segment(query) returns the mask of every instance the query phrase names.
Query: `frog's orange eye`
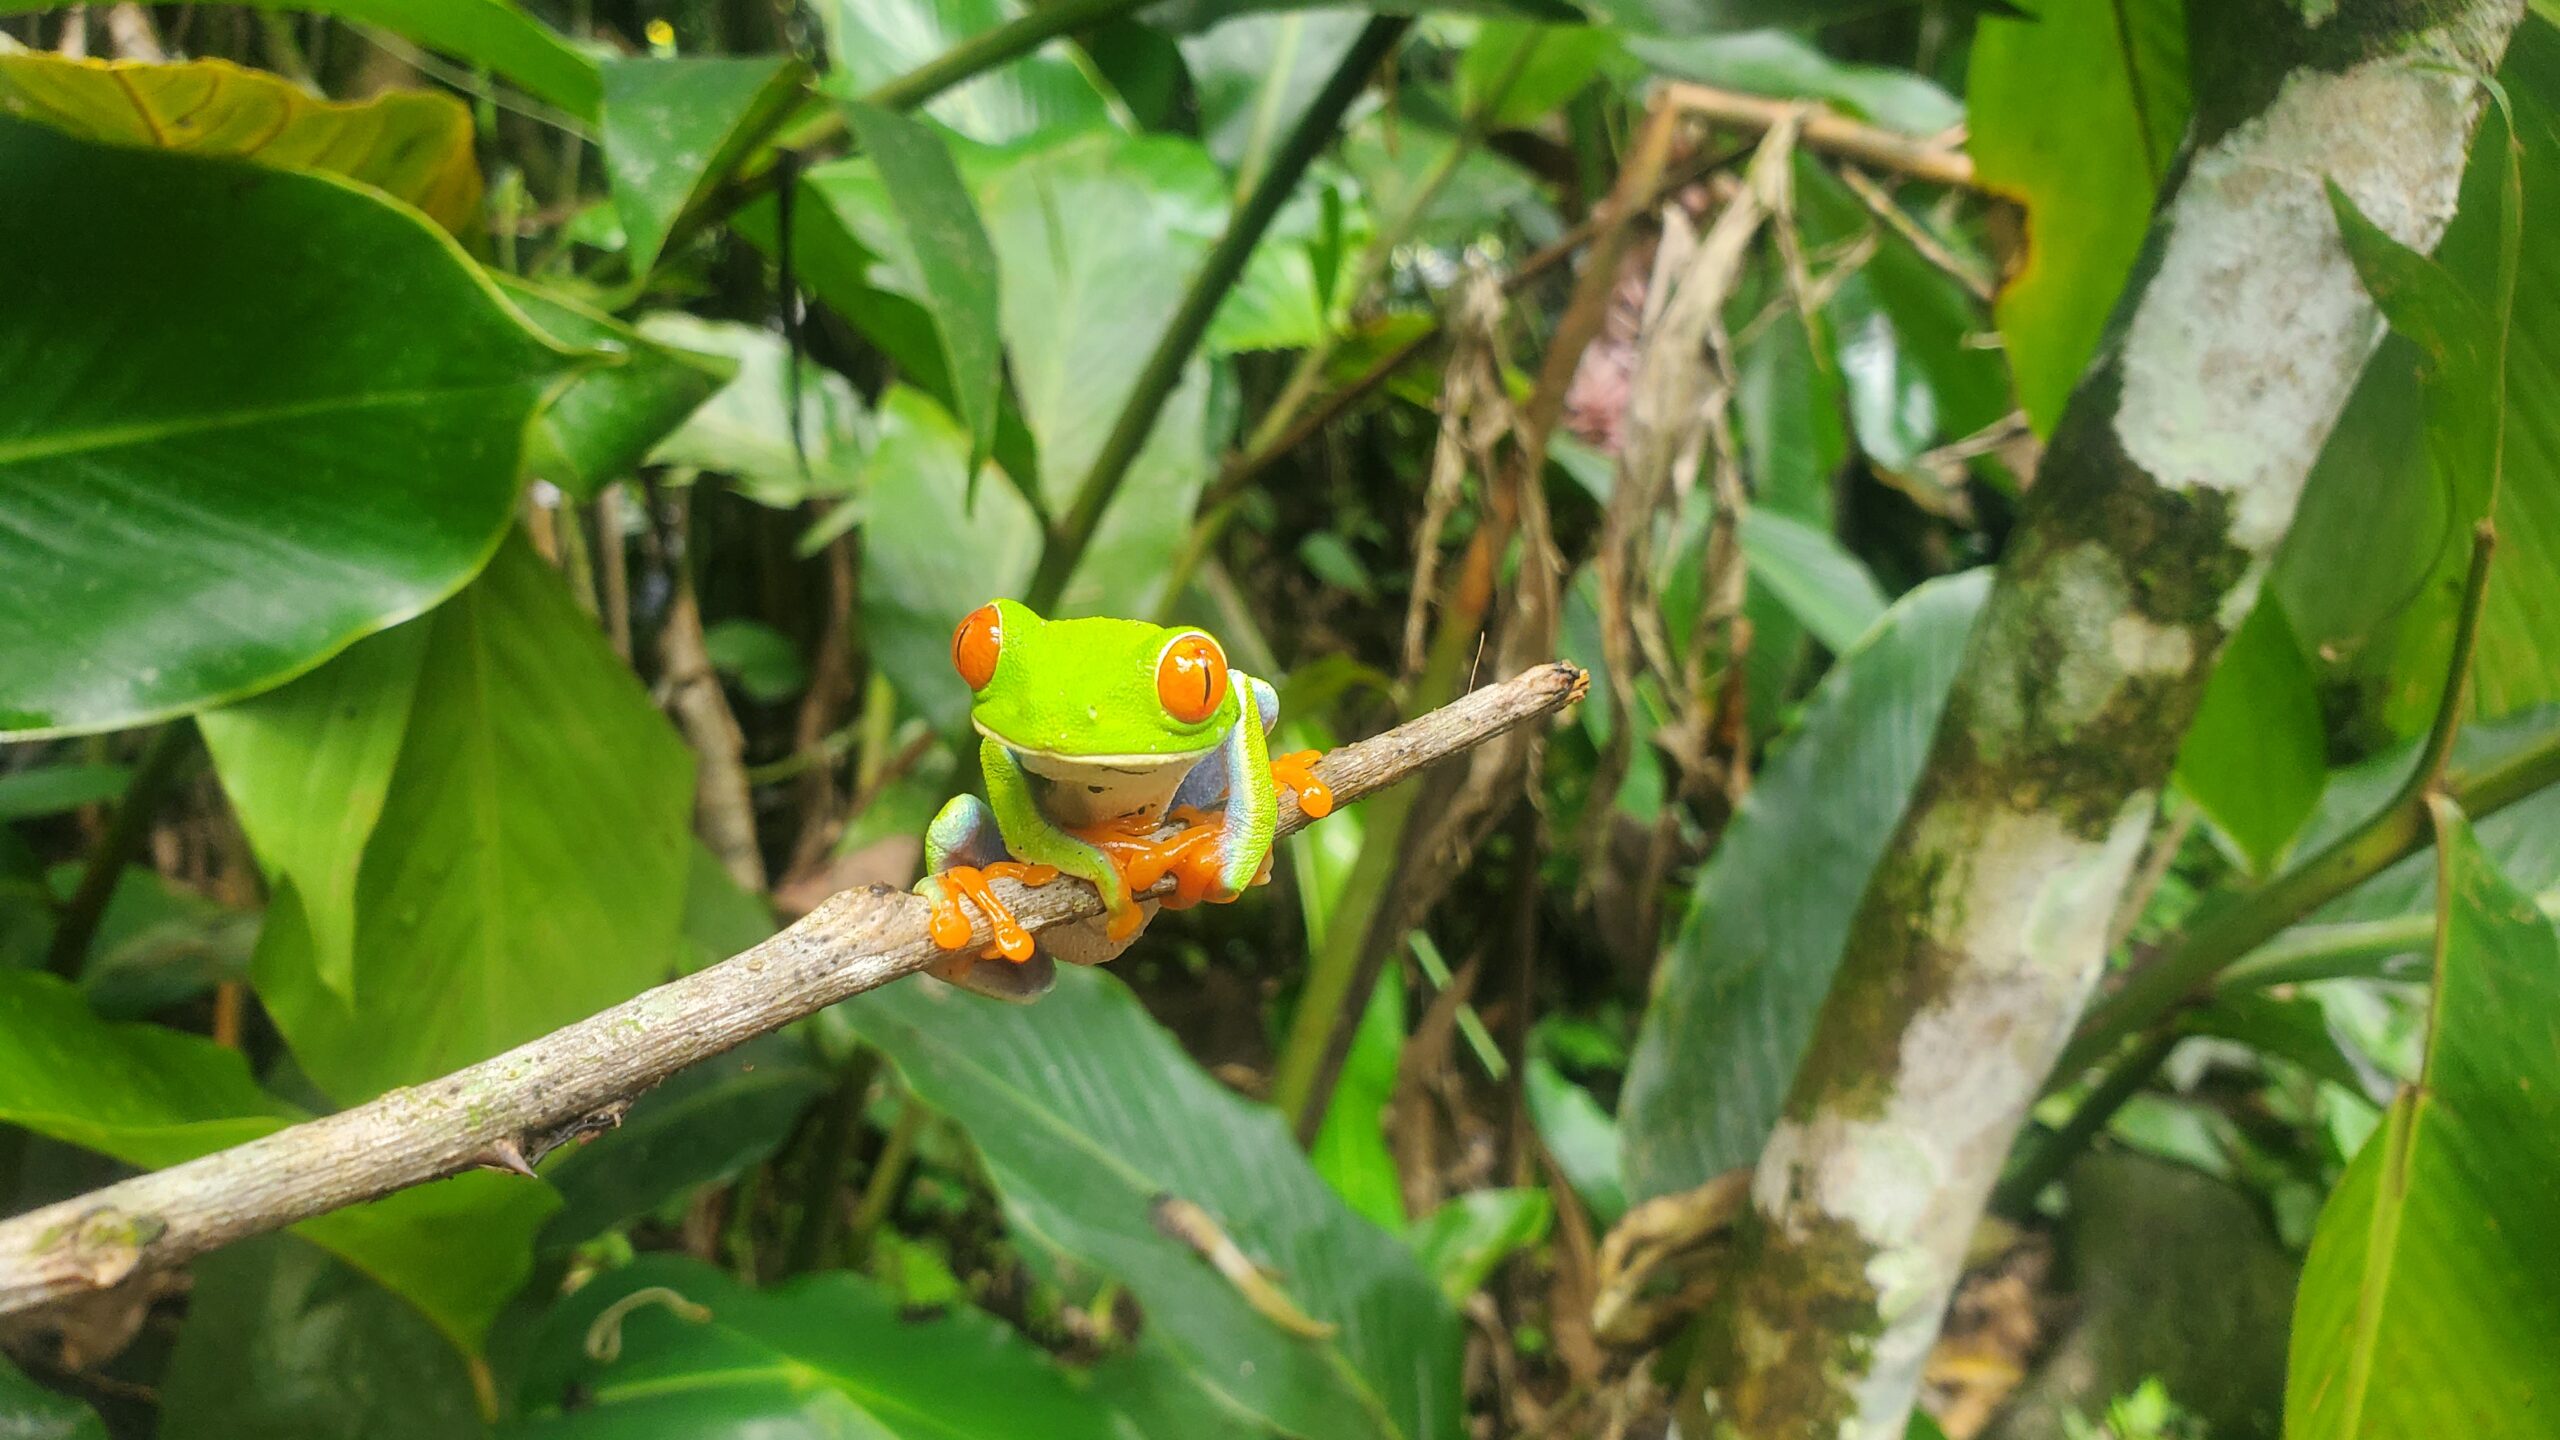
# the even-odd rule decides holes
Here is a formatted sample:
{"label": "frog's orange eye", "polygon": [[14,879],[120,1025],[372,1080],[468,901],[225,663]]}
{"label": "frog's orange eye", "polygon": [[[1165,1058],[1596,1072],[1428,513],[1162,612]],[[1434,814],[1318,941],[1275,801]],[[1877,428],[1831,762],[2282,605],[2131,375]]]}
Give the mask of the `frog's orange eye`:
{"label": "frog's orange eye", "polygon": [[1003,640],[1000,616],[995,604],[987,604],[970,613],[955,629],[951,644],[952,666],[973,692],[984,689],[994,677]]}
{"label": "frog's orange eye", "polygon": [[1228,672],[1226,660],[1216,641],[1204,633],[1192,630],[1174,638],[1160,655],[1155,678],[1160,702],[1171,717],[1184,724],[1200,724],[1216,714],[1226,695]]}

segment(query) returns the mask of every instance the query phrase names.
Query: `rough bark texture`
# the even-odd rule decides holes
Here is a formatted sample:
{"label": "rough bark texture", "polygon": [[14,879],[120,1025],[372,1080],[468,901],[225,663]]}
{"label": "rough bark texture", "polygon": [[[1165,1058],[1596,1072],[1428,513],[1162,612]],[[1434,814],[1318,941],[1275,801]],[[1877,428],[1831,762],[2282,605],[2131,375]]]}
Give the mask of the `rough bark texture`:
{"label": "rough bark texture", "polygon": [[[926,902],[910,894],[876,888],[839,894],[760,946],[468,1069],[239,1146],[0,1222],[0,1315],[119,1283],[139,1269],[176,1264],[228,1243],[483,1164],[520,1163],[619,1115],[633,1098],[678,1070],[851,996],[923,969],[943,955],[926,936]],[[1581,697],[1585,676],[1569,664],[1545,664],[1328,757],[1316,769],[1340,803],[1348,803]],[[1088,884],[1056,884],[1027,890],[1006,880],[998,889],[1025,927],[1035,932],[1102,913],[1099,897]],[[1278,825],[1284,834],[1309,823],[1285,793]],[[971,943],[987,942],[980,923]]]}
{"label": "rough bark texture", "polygon": [[2521,10],[2520,0],[2356,0],[2300,6],[2248,0],[2195,7],[2199,110],[2186,153],[2097,359],[2064,413],[1897,838],[1872,880],[1786,1110],[1762,1156],[1728,1282],[1709,1318],[1682,1411],[1690,1440],[1898,1440],[1974,1225],[2015,1134],[2101,969],[2111,911],[2143,845],[2158,794],[2222,643],[2249,610],[2314,459],[2380,335],[2380,323],[2338,240],[2324,179],[2402,243],[2431,250],[2450,216],[2482,89]]}

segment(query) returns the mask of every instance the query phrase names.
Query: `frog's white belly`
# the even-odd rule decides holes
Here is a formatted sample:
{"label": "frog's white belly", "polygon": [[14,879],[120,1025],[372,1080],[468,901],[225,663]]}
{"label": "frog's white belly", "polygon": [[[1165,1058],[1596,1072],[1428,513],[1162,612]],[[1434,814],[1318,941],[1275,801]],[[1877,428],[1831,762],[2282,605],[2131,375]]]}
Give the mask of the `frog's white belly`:
{"label": "frog's white belly", "polygon": [[1209,752],[1161,757],[1127,757],[1106,762],[1015,750],[1014,757],[1035,780],[1042,809],[1054,822],[1073,829],[1134,814],[1158,815],[1166,808],[1184,778]]}

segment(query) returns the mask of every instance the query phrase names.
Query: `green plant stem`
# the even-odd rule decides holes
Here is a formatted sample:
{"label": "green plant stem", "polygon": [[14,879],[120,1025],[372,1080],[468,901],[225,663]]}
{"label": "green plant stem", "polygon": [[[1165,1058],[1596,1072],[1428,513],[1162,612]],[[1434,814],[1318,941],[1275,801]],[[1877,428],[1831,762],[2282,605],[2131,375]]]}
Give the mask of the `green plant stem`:
{"label": "green plant stem", "polygon": [[2152,1029],[2220,974],[2298,920],[2421,847],[2430,835],[2427,796],[2441,786],[2477,818],[2560,780],[2560,729],[2478,775],[2445,775],[2465,701],[2495,533],[2485,520],[2477,529],[2443,696],[2411,777],[2380,812],[2309,860],[2225,909],[2091,1010],[2054,1068],[2054,1076],[2065,1083],[2134,1034]]}
{"label": "green plant stem", "polygon": [[[1535,33],[1516,50],[1505,72],[1463,119],[1460,130],[1396,216],[1363,249],[1344,292],[1346,303],[1353,306],[1384,273],[1393,254],[1409,237],[1465,159],[1488,137],[1498,111],[1541,44]],[[1341,332],[1329,328],[1303,352],[1246,444],[1248,452],[1261,452],[1289,430],[1290,423],[1321,382],[1324,368],[1337,348]]]}
{"label": "green plant stem", "polygon": [[193,725],[180,720],[166,725],[152,738],[85,869],[78,886],[58,915],[47,958],[48,971],[67,980],[77,980],[110,900],[125,869],[140,855],[152,822],[192,756]]}
{"label": "green plant stem", "polygon": [[874,1235],[887,1219],[905,1179],[927,1114],[922,1105],[909,1095],[902,1104],[898,1118],[889,1132],[852,1218],[850,1243],[857,1258],[868,1258]]}
{"label": "green plant stem", "polygon": [[2147,1085],[2155,1072],[2184,1036],[2173,1029],[2161,1031],[2121,1058],[2102,1078],[2059,1129],[2037,1133],[1994,1192],[1992,1209],[2015,1218],[2029,1213],[2039,1195],[2106,1126],[2122,1106]]}
{"label": "green plant stem", "polygon": [[837,1220],[843,1211],[838,1201],[868,1094],[878,1069],[878,1052],[862,1046],[844,1065],[837,1084],[823,1102],[810,1143],[807,1165],[802,1177],[801,1214],[786,1257],[787,1274],[800,1274],[828,1266],[833,1261]]}
{"label": "green plant stem", "polygon": [[1409,16],[1380,16],[1369,21],[1287,138],[1186,291],[1068,510],[1053,528],[1025,598],[1035,611],[1055,607],[1106,511],[1213,318],[1268,227],[1318,153],[1333,140],[1343,116],[1412,23]]}
{"label": "green plant stem", "polygon": [[[2423,950],[2433,937],[2433,917],[2420,913],[2373,920],[2293,927],[2222,972],[2214,982],[2217,993],[2344,978],[2391,978],[2375,961]],[[2549,890],[2534,897],[2545,915],[2560,923],[2560,890]]]}

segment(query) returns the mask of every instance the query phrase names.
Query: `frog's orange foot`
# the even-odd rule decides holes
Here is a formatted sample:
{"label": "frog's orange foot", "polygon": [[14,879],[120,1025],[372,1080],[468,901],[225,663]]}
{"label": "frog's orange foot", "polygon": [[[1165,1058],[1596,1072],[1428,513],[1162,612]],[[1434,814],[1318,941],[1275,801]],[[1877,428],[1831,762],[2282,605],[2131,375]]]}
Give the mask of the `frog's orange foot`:
{"label": "frog's orange foot", "polygon": [[[1072,832],[1102,852],[1114,865],[1133,900],[1170,875],[1175,880],[1176,891],[1160,901],[1165,908],[1184,909],[1206,900],[1221,901],[1236,898],[1219,891],[1219,846],[1225,832],[1222,818],[1187,807],[1165,818],[1183,828],[1159,836],[1160,820],[1126,817]],[[1111,918],[1109,933],[1113,940],[1130,939],[1144,921],[1135,904]]]}
{"label": "frog's orange foot", "polygon": [[937,873],[931,895],[929,933],[936,945],[945,950],[961,950],[969,944],[974,928],[962,901],[975,908],[988,925],[993,943],[976,958],[1001,957],[1017,964],[1027,962],[1035,951],[1033,938],[1004,903],[994,896],[989,882],[1009,878],[1027,886],[1044,885],[1059,875],[1055,867],[1006,861],[984,867],[954,866]]}
{"label": "frog's orange foot", "polygon": [[1268,766],[1274,781],[1292,791],[1301,810],[1311,819],[1322,819],[1334,809],[1335,798],[1331,788],[1313,774],[1313,768],[1322,758],[1321,751],[1307,750],[1273,758]]}

